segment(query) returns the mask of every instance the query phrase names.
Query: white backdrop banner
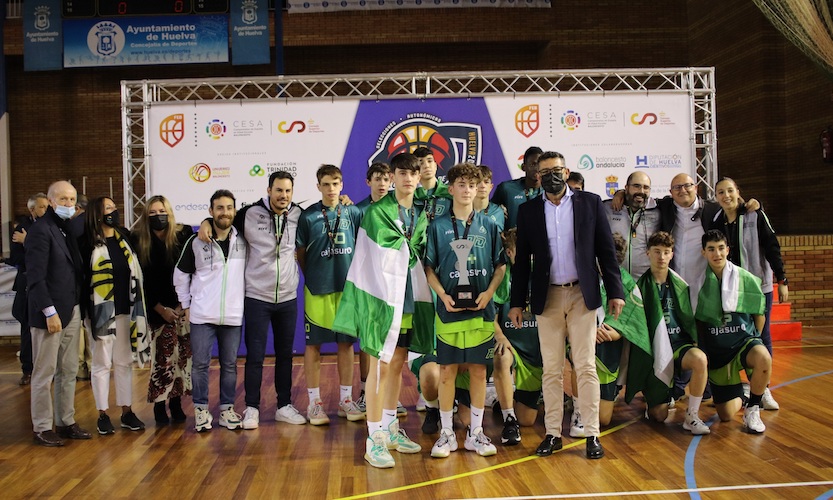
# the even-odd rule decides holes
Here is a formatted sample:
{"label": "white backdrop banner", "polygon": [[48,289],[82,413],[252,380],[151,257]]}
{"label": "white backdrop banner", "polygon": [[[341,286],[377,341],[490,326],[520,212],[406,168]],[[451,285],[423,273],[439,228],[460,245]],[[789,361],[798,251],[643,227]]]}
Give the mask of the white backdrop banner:
{"label": "white backdrop banner", "polygon": [[586,189],[608,198],[613,191],[624,186],[628,174],[641,169],[651,176],[654,196],[666,196],[673,175],[681,172],[694,173],[694,143],[690,97],[685,92],[630,95],[494,96],[475,98],[307,101],[243,101],[153,104],[147,115],[149,195],[162,194],[171,200],[178,221],[195,224],[208,215],[208,199],[216,189],[230,189],[238,199],[238,205],[251,203],[265,195],[269,174],[280,169],[295,174],[295,201],[306,207],[321,198],[316,188],[315,170],[323,163],[337,164],[344,172],[345,193],[357,202],[369,194],[364,180],[367,167],[374,161],[387,161],[394,155],[423,146],[431,148],[439,165],[438,175],[443,175],[454,164],[465,160],[492,167],[495,183],[524,175],[520,168],[523,152],[531,145],[564,153],[569,169],[585,175]]}

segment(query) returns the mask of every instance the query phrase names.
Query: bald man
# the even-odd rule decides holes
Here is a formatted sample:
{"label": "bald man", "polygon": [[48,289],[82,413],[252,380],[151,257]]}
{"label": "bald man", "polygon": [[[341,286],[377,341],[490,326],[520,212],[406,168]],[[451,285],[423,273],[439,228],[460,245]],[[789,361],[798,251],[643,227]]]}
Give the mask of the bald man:
{"label": "bald man", "polygon": [[648,258],[648,239],[660,228],[660,213],[656,201],[651,195],[651,180],[648,175],[640,171],[635,171],[628,177],[624,192],[624,205],[618,210],[613,208],[613,200],[605,200],[604,205],[605,211],[612,233],[619,233],[624,239],[626,243],[626,254],[622,265],[633,277],[638,277],[645,273],[650,267],[650,262]]}

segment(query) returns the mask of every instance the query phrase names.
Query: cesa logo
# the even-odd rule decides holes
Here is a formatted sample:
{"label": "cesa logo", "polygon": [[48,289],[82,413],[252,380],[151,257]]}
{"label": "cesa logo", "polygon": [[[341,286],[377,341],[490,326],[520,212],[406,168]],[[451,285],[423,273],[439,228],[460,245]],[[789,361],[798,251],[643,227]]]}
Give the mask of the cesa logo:
{"label": "cesa logo", "polygon": [[534,134],[539,128],[540,121],[539,114],[539,107],[537,104],[533,104],[520,108],[515,115],[515,127],[518,132],[525,137],[528,138]]}
{"label": "cesa logo", "polygon": [[214,119],[207,124],[205,130],[207,135],[213,139],[218,140],[224,136],[227,131],[227,127],[220,119]]}
{"label": "cesa logo", "polygon": [[581,118],[579,114],[573,110],[568,110],[561,116],[561,123],[563,127],[569,131],[573,131],[577,129],[581,122]]}
{"label": "cesa logo", "polygon": [[174,114],[166,117],[162,120],[159,126],[159,135],[161,140],[167,145],[172,148],[174,147],[182,141],[184,137],[184,114]]}
{"label": "cesa logo", "polygon": [[277,130],[281,133],[286,134],[290,133],[294,131],[298,133],[302,133],[307,129],[306,124],[302,121],[295,121],[289,122],[285,121],[281,121],[277,126]]}
{"label": "cesa logo", "polygon": [[210,179],[211,175],[211,168],[205,163],[198,163],[190,168],[189,173],[189,177],[193,180],[199,183],[203,183]]}
{"label": "cesa logo", "polygon": [[631,123],[638,126],[643,124],[652,125],[656,124],[658,121],[658,116],[654,113],[646,113],[641,115],[638,113],[633,113],[630,118]]}

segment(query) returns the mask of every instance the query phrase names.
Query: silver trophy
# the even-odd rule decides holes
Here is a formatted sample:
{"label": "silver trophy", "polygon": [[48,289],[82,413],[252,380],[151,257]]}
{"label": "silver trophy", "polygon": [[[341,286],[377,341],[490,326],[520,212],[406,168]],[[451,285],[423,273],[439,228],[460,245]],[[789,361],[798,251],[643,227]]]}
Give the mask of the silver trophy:
{"label": "silver trophy", "polygon": [[475,309],[477,308],[476,300],[478,293],[474,286],[470,283],[468,274],[467,263],[473,245],[472,241],[465,239],[457,239],[449,243],[457,259],[455,267],[459,274],[458,284],[451,293],[456,308]]}

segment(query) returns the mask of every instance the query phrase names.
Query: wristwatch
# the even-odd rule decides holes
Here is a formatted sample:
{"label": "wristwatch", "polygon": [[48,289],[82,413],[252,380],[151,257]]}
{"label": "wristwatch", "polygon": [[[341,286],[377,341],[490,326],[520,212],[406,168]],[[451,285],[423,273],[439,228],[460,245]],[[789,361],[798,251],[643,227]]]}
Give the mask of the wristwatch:
{"label": "wristwatch", "polygon": [[786,277],[781,280],[779,280],[776,282],[780,285],[788,285],[788,280]]}

